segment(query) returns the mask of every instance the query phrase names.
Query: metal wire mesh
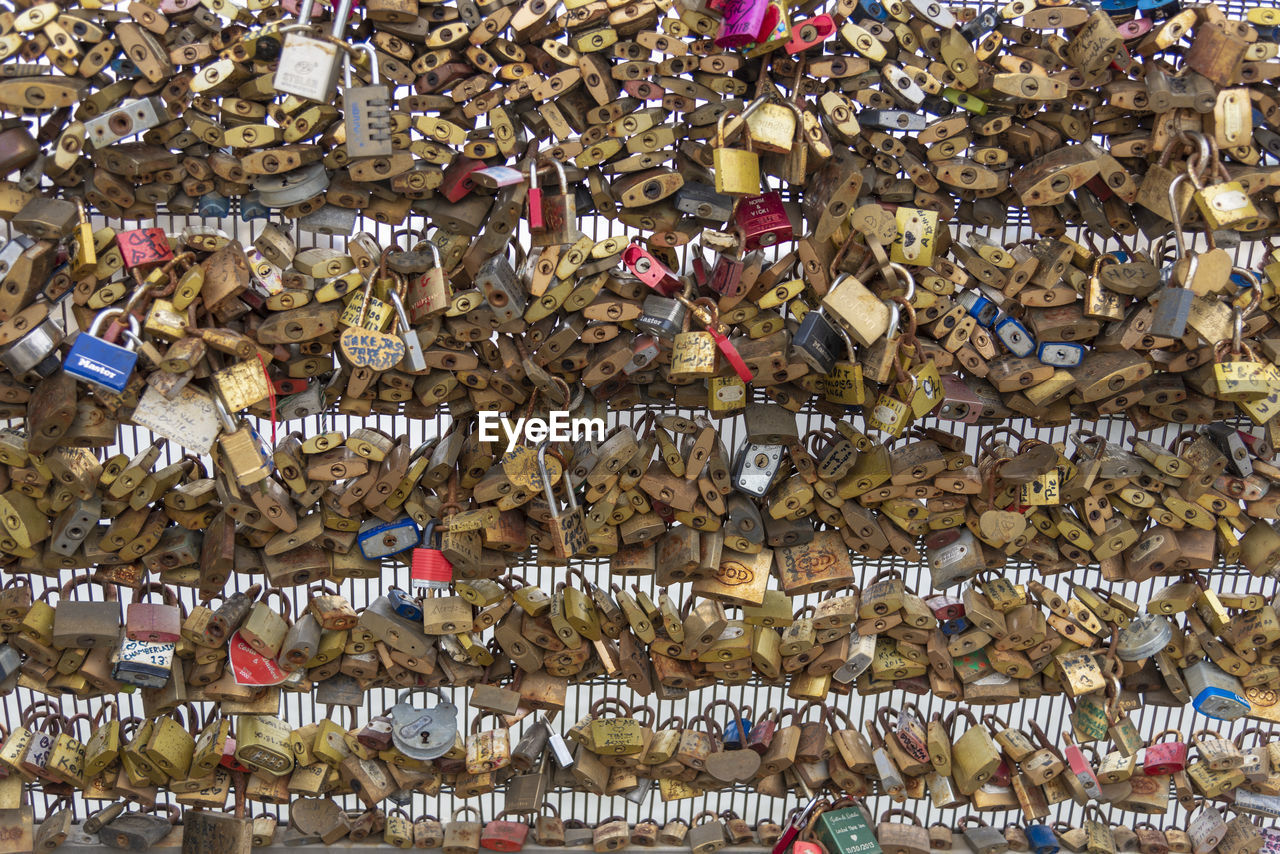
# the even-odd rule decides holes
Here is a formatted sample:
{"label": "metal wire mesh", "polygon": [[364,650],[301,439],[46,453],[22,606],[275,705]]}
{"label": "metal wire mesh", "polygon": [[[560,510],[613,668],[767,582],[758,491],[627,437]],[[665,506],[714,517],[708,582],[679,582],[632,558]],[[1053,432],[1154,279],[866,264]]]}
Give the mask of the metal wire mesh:
{"label": "metal wire mesh", "polygon": [[[655,785],[647,800],[639,805],[618,797],[598,797],[555,786],[548,798],[564,816],[593,823],[616,814],[633,821],[650,816],[662,822],[674,816],[689,818],[702,809],[733,810],[752,823],[763,817],[781,818],[797,802],[793,795],[780,799],[763,796],[746,786],[707,794],[693,801],[661,802]],[[362,426],[374,427],[395,436],[407,435],[412,445],[442,434],[449,424],[445,414],[423,421],[379,414],[365,418],[321,415],[278,426],[280,435],[295,428],[307,436],[335,428],[345,433]],[[649,698],[659,721],[673,714],[689,719],[719,697],[750,705],[757,715],[767,708],[793,706],[782,687],[753,681],[744,687],[716,686],[693,693],[688,700],[658,703]],[[859,724],[881,706],[898,707],[914,701],[927,718],[935,711],[947,713],[957,705],[929,695],[921,698],[896,690],[885,695],[830,697],[829,702]],[[1202,717],[1189,708],[1164,708],[1144,705],[1130,715],[1145,736],[1170,727],[1187,734],[1204,727],[1235,733],[1248,724],[1225,725]],[[1053,695],[997,708],[1011,726],[1035,719],[1052,737],[1070,728],[1066,698]],[[564,728],[586,712],[592,702],[603,697],[633,698],[622,680],[599,678],[569,687],[566,710],[556,723]],[[1060,443],[1082,425],[1122,444],[1135,434],[1130,424],[1119,418],[1042,430],[1019,418],[1008,424],[1028,438]],[[407,810],[415,817],[428,814],[444,817],[463,802],[479,806],[486,820],[502,809],[502,786],[494,794],[461,801],[445,788],[437,798],[415,794]],[[891,556],[872,561],[853,555],[859,585],[885,569],[900,569],[908,589],[920,592],[930,589],[927,567]],[[387,563],[380,579],[343,581],[338,588],[359,609],[397,581],[403,585],[404,570]],[[265,221],[211,220],[188,216],[159,216],[154,223],[172,233],[190,225],[214,225],[248,243]],[[1239,567],[1222,567],[1212,575],[1212,583],[1222,591],[1275,593],[1274,581],[1255,579]],[[327,717],[325,709],[315,705],[310,694],[282,693],[280,716],[296,727]],[[512,569],[547,591],[566,578],[565,567],[541,566],[527,558]],[[10,730],[38,695],[22,687],[0,700],[0,718]],[[927,417],[920,424],[962,436],[971,454],[986,429]],[[103,450],[103,456],[121,452],[132,454],[152,441],[150,434],[135,427],[122,427],[117,446]],[[1025,222],[1011,211],[1007,227],[980,230],[998,243],[1008,244],[1031,236]],[[969,810],[937,810],[925,799],[907,804],[927,824],[939,821],[950,826]],[[356,718],[360,724],[395,702],[391,690],[369,691]],[[603,218],[584,218],[579,225],[596,240],[631,230]],[[591,579],[607,588],[611,579],[607,559],[575,561]],[[67,715],[98,711],[100,700],[81,701],[66,695],[52,698]],[[364,223],[384,246],[401,227],[420,228],[428,224],[415,215],[402,227]],[[1018,584],[1041,576],[1031,564],[1011,559],[1003,573]],[[1247,241],[1235,250],[1238,265],[1255,268],[1266,247]],[[743,440],[741,420],[727,418],[718,424],[727,448],[733,449]],[[1124,583],[1120,592],[1140,602],[1167,582],[1159,579],[1139,585]],[[807,408],[798,415],[799,432],[830,425],[830,419]],[[342,248],[345,239],[295,233],[299,248],[326,245]],[[1185,826],[1186,815],[1172,798],[1168,813],[1153,820],[1161,826]],[[1081,808],[1069,801],[1051,807],[1051,820],[1077,821]],[[1080,568],[1068,574],[1071,580],[1090,586],[1104,583],[1097,568]],[[607,424],[638,424],[642,410],[609,412]],[[142,715],[142,704],[136,696],[120,695],[120,716]],[[446,689],[468,723],[472,717],[465,689]],[[1226,15],[1242,17],[1246,9],[1266,3],[1218,2]],[[1180,428],[1160,429],[1143,435],[1161,444],[1169,444]],[[306,605],[305,587],[286,591],[296,615]],[[65,571],[57,578],[32,578],[36,589],[60,585],[75,573]],[[256,580],[253,576],[236,572],[227,587],[242,591]],[[996,826],[1021,820],[1016,810],[987,816]],[[867,800],[874,814],[892,806],[887,796],[875,795]],[[169,444],[158,466],[178,460],[184,449]],[[75,809],[80,819],[98,805],[76,796]],[[34,791],[37,815],[49,810],[52,799]],[[693,415],[693,411],[656,403],[648,408],[667,413]],[[1067,574],[1041,578],[1047,585],[1063,590]],[[254,811],[287,815],[287,807],[255,805]],[[1113,811],[1112,822],[1133,825],[1133,815]],[[630,579],[654,594],[653,577]],[[178,590],[186,605],[195,604],[194,591]],[[258,423],[260,434],[270,437],[271,425]],[[351,808],[361,806],[353,796],[341,800]],[[678,602],[688,595],[687,588],[672,593]],[[814,595],[797,600],[796,606],[817,601]],[[956,236],[962,238],[971,229],[960,226]],[[1071,235],[1082,240],[1080,228]],[[1264,163],[1274,159],[1264,151]]]}

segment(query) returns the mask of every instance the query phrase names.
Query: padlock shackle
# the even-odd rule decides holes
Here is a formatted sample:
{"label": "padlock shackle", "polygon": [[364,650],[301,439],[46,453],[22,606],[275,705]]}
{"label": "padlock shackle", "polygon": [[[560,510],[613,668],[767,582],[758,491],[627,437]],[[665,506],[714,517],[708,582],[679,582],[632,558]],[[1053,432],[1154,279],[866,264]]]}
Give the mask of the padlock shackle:
{"label": "padlock shackle", "polygon": [[353,0],[339,0],[338,6],[334,12],[334,18],[330,33],[333,38],[340,39],[346,27],[347,20],[350,14],[353,4]]}

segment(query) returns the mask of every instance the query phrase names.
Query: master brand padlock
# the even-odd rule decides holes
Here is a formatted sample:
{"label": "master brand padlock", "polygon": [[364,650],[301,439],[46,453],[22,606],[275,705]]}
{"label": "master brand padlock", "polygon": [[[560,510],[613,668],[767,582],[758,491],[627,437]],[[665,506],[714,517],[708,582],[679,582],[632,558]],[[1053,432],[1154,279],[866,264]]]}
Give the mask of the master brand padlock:
{"label": "master brand padlock", "polygon": [[88,330],[77,336],[64,362],[65,371],[80,380],[103,388],[118,394],[124,392],[138,360],[136,349],[140,327],[136,318],[128,315],[128,328],[135,343],[135,349],[114,344],[100,337],[105,322],[125,314],[124,309],[107,309],[97,315]]}
{"label": "master brand padlock", "polygon": [[688,310],[685,305],[676,299],[662,296],[658,294],[649,294],[644,297],[641,316],[634,321],[637,328],[660,339],[673,342],[676,336],[682,333],[688,319]]}
{"label": "master brand padlock", "polygon": [[820,307],[806,313],[791,342],[801,357],[817,374],[826,375],[831,373],[837,360],[843,355],[852,353],[852,344],[844,330],[831,323],[825,316],[824,309]]}

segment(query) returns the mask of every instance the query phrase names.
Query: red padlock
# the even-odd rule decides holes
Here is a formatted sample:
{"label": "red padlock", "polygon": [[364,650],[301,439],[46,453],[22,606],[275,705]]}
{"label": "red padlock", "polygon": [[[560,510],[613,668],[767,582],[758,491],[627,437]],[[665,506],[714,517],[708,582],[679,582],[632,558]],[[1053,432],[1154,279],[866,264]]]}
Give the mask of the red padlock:
{"label": "red padlock", "polygon": [[739,296],[742,288],[741,278],[745,265],[741,257],[733,257],[723,254],[719,254],[713,268],[709,285],[710,289],[724,296]]}
{"label": "red padlock", "polygon": [[505,820],[502,818],[508,811],[502,811],[492,820],[487,823],[483,829],[480,839],[480,846],[485,849],[504,852],[513,852],[521,850],[524,846],[529,832],[529,825],[519,822]]}
{"label": "red padlock", "polygon": [[158,266],[174,259],[172,249],[163,228],[147,228],[121,231],[117,235],[116,240],[125,268],[131,271]]}
{"label": "red padlock", "polygon": [[[125,631],[128,638],[137,641],[160,643],[176,643],[180,638],[183,617],[176,594],[164,584],[154,582],[139,586],[134,601],[127,608]],[[160,593],[164,604],[139,601],[154,592]]]}
{"label": "red padlock", "polygon": [[830,15],[821,14],[792,26],[789,39],[785,46],[788,53],[796,54],[820,44],[833,35],[836,29],[835,24]]}
{"label": "red padlock", "polygon": [[432,541],[436,526],[436,520],[430,520],[425,527],[420,545],[414,548],[411,557],[411,593],[421,590],[446,588],[453,581],[453,568],[451,563],[444,555],[438,544]]}
{"label": "red padlock", "polygon": [[1065,744],[1062,753],[1071,771],[1075,776],[1088,796],[1095,799],[1102,800],[1102,794],[1100,784],[1092,767],[1079,746],[1074,743],[1071,733],[1064,731],[1063,735]]}
{"label": "red padlock", "polygon": [[772,742],[777,725],[776,719],[777,709],[771,707],[764,712],[757,721],[753,723],[744,742],[744,747],[763,756],[768,750]]}
{"label": "red padlock", "polygon": [[251,773],[250,769],[239,762],[235,755],[237,744],[236,738],[232,735],[228,735],[224,743],[222,755],[219,761],[220,765],[235,773]]}
{"label": "red padlock", "polygon": [[[1167,729],[1156,735],[1152,741],[1145,749],[1143,771],[1148,776],[1168,775],[1185,770],[1187,763],[1188,745],[1180,739],[1180,733],[1173,729]],[[1164,742],[1158,740],[1171,733],[1180,740]]]}
{"label": "red padlock", "polygon": [[953,620],[964,616],[965,608],[962,600],[956,597],[945,594],[937,594],[926,599],[925,602],[939,621]]}
{"label": "red padlock", "polygon": [[629,271],[649,287],[667,297],[673,296],[682,289],[678,278],[655,256],[636,243],[632,243],[625,248],[622,255],[622,261]]}
{"label": "red padlock", "polygon": [[458,202],[470,193],[476,187],[471,174],[486,166],[484,161],[463,157],[456,157],[445,170],[440,188],[440,192],[451,202]]}
{"label": "red padlock", "polygon": [[742,244],[746,252],[793,240],[794,232],[780,195],[777,191],[770,191],[760,195],[744,196],[738,201],[734,213],[736,227],[741,236]]}

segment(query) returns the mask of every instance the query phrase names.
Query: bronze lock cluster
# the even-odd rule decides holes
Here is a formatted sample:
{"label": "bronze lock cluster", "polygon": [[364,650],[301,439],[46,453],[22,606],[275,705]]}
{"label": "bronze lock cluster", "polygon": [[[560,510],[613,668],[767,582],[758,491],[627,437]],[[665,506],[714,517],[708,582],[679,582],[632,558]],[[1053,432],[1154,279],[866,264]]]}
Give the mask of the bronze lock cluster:
{"label": "bronze lock cluster", "polygon": [[[1231,253],[1277,230],[1278,15],[1261,7],[1236,20],[1213,4],[1114,13],[1082,4],[1021,0],[983,10],[917,2],[541,2],[376,0],[332,9],[167,1],[119,10],[43,2],[0,13],[0,150],[0,214],[15,235],[0,248],[0,418],[0,692],[35,698],[0,742],[0,851],[50,850],[69,835],[71,807],[35,821],[22,787],[110,804],[86,820],[107,844],[144,851],[169,836],[182,806],[184,850],[245,852],[255,844],[369,839],[460,854],[543,845],[687,845],[696,854],[787,837],[794,853],[926,852],[946,841],[975,852],[1255,854],[1280,842],[1254,819],[1280,816],[1280,749],[1270,733],[1231,722],[1280,723],[1279,466],[1280,252]],[[678,821],[560,818],[554,802],[565,791],[690,807]],[[803,804],[776,824],[703,809],[708,791],[747,791]],[[419,444],[378,424],[303,432],[300,418],[449,418],[447,430]],[[561,443],[518,432],[559,412],[588,423],[642,407],[644,418]],[[414,796],[476,799],[500,791],[505,810],[415,816]],[[1190,707],[1215,725],[1144,733],[1141,707]],[[280,716],[285,692],[347,710],[301,726]],[[1026,700],[1069,705],[1064,731],[1048,732],[1021,713]],[[246,228],[158,228],[157,214],[227,219],[235,207]],[[631,693],[574,709],[571,692],[600,679]],[[289,827],[246,815],[245,800],[290,807]],[[968,811],[954,828],[928,828],[912,810]],[[396,688],[396,702],[359,717],[369,691]],[[779,687],[785,708],[751,708],[758,686]],[[896,692],[963,705],[929,716]],[[1026,219],[1029,239],[997,242],[987,232]],[[150,431],[132,454],[119,453],[122,428]],[[723,685],[743,700],[696,703],[701,691]],[[881,705],[858,721],[846,711],[855,693]],[[555,580],[542,588],[517,574],[534,561]],[[1060,803],[1087,807],[1074,826],[1054,822]],[[1154,818],[1147,824],[1106,820],[1098,806]],[[348,579],[374,582],[377,596],[348,598]],[[1055,440],[1028,439],[1006,425],[1018,418]],[[861,808],[864,797],[895,801],[876,817]],[[381,224],[389,239],[356,230],[359,216]],[[906,562],[928,571],[931,589],[917,589]]]}

